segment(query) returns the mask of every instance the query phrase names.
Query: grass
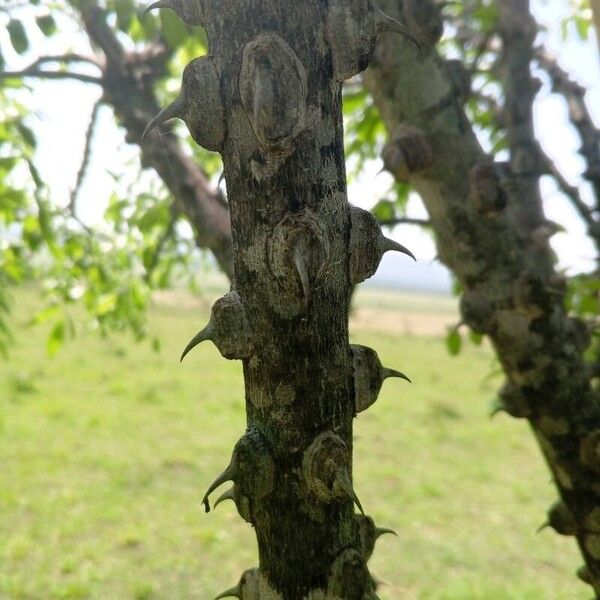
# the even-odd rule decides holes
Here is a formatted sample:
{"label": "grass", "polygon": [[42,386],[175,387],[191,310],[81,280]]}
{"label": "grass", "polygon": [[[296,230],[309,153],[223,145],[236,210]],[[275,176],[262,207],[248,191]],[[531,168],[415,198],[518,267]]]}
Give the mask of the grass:
{"label": "grass", "polygon": [[[222,359],[214,347],[203,344],[182,366],[176,360],[183,345],[205,320],[208,306],[174,296],[151,308],[152,329],[164,342],[160,355],[125,338],[100,339],[90,334],[76,339],[52,361],[45,356],[45,331],[21,327],[11,361],[0,365],[0,600],[205,600],[236,583],[243,569],[256,565],[254,534],[227,503],[205,516],[199,501],[206,487],[228,462],[233,445],[245,428],[241,366]],[[500,381],[489,375],[493,369],[490,349],[469,347],[457,358],[449,357],[439,336],[418,337],[369,329],[354,330],[353,340],[376,348],[385,364],[399,368],[414,378],[412,387],[395,380],[387,382],[378,403],[356,421],[356,488],[365,508],[381,526],[396,528],[400,537],[383,537],[370,564],[373,573],[387,584],[380,589],[381,600],[427,599],[452,600],[575,600],[589,597],[589,590],[573,575],[580,562],[574,543],[547,530],[535,533],[556,493],[525,424],[501,416],[490,422],[486,407]],[[19,294],[18,322],[23,322],[33,299],[31,294]],[[385,310],[423,304],[385,295]],[[379,307],[375,291],[358,302]],[[426,311],[436,312],[430,299]]]}

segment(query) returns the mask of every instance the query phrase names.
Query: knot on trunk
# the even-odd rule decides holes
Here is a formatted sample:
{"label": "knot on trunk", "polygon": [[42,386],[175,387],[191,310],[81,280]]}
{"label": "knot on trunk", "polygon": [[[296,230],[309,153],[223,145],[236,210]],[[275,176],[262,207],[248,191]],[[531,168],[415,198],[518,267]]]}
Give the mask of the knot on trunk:
{"label": "knot on trunk", "polygon": [[506,381],[498,393],[498,397],[495,402],[490,416],[492,417],[500,412],[504,412],[515,418],[528,418],[531,414],[531,409],[521,387],[510,381]]}
{"label": "knot on trunk", "polygon": [[272,299],[278,312],[292,317],[308,312],[314,290],[325,273],[330,249],[330,245],[327,233],[322,223],[314,213],[307,208],[299,212],[288,215],[277,224],[268,243],[269,266],[280,288],[280,294]]}
{"label": "knot on trunk", "polygon": [[406,36],[418,45],[406,27],[391,17],[385,14],[370,0],[332,0],[329,5],[327,20],[327,36],[332,53],[333,70],[336,80],[341,82],[354,76],[366,69],[372,59],[378,35],[387,32],[395,32]]}
{"label": "knot on trunk", "polygon": [[481,333],[489,333],[493,330],[494,312],[495,307],[493,302],[485,291],[477,288],[467,290],[461,295],[460,302],[460,310],[463,322],[476,332]]}
{"label": "knot on trunk", "polygon": [[250,358],[254,352],[254,346],[252,340],[252,333],[241,298],[236,291],[232,291],[215,302],[212,308],[211,318],[207,326],[203,329],[192,339],[183,352],[181,360],[194,348],[203,341],[212,341],[224,358],[231,360],[239,359],[240,360]]}
{"label": "knot on trunk", "polygon": [[418,128],[410,126],[401,126],[394,134],[391,140],[385,145],[382,155],[385,168],[399,181],[408,182],[411,176],[428,168],[431,164],[433,157],[431,145],[425,134]]}
{"label": "knot on trunk", "polygon": [[240,91],[242,104],[247,114],[254,132],[261,143],[265,148],[282,151],[289,150],[294,140],[306,124],[306,114],[307,78],[305,70],[293,49],[278,35],[267,33],[258,36],[245,46],[240,76]]}
{"label": "knot on trunk", "polygon": [[352,284],[358,284],[372,276],[377,270],[384,254],[388,251],[397,251],[407,255],[416,260],[414,256],[407,248],[383,235],[381,228],[375,217],[369,212],[357,207],[351,207],[350,268],[350,279]]}
{"label": "knot on trunk", "polygon": [[258,507],[258,501],[270,494],[274,486],[275,468],[271,452],[261,434],[255,430],[249,430],[237,443],[234,449],[230,463],[208,489],[203,499],[206,511],[210,512],[209,496],[219,487],[228,481],[234,481],[234,487],[218,499],[217,504],[228,498],[233,499],[242,517],[249,522],[254,522],[253,513]]}
{"label": "knot on trunk", "polygon": [[476,211],[481,215],[490,216],[504,210],[507,204],[507,196],[501,184],[501,179],[499,175],[497,167],[492,161],[488,163],[482,163],[474,166],[469,173],[471,202]]}
{"label": "knot on trunk", "polygon": [[383,367],[376,352],[372,349],[365,346],[357,345],[352,345],[355,398],[355,404],[356,412],[359,413],[367,409],[375,403],[380,392],[383,383],[385,379],[394,377],[403,379],[410,382],[409,378],[401,372]]}
{"label": "knot on trunk", "polygon": [[391,529],[377,527],[372,517],[365,515],[354,515],[360,547],[361,555],[365,563],[367,563],[373,554],[376,542],[383,535],[387,534],[398,535]]}
{"label": "knot on trunk", "polygon": [[320,501],[326,503],[352,500],[363,513],[362,506],[352,486],[351,477],[351,458],[347,446],[341,438],[332,432],[324,432],[318,436],[304,454],[303,459],[303,473],[305,482],[310,492]]}
{"label": "knot on trunk", "polygon": [[174,102],[165,108],[150,121],[143,135],[144,138],[153,129],[174,118],[178,118],[184,121],[196,143],[211,151],[218,151],[222,149],[225,136],[225,127],[224,114],[220,91],[220,80],[214,60],[209,55],[194,60],[184,68],[181,92]]}

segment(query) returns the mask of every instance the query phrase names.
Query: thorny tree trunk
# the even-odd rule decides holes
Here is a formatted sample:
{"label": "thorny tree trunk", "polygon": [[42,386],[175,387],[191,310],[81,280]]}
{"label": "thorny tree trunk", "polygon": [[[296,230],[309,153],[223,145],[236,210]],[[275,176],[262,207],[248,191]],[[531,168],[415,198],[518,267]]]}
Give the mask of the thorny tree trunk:
{"label": "thorny tree trunk", "polygon": [[463,110],[463,79],[432,50],[442,31],[440,12],[424,0],[383,0],[382,9],[405,20],[424,47],[420,56],[407,44],[388,37],[379,45],[374,64],[364,77],[392,137],[383,155],[388,169],[400,179],[411,181],[427,206],[436,235],[440,259],[452,269],[464,288],[461,300],[462,319],[476,331],[489,334],[508,379],[500,392],[500,408],[517,418],[527,418],[553,474],[561,499],[549,510],[548,523],[562,535],[575,535],[587,565],[578,574],[600,594],[600,403],[590,384],[591,373],[582,356],[591,339],[585,322],[569,318],[563,307],[564,282],[554,269],[548,241],[553,229],[544,219],[538,186],[539,168],[533,132],[531,106],[535,91],[530,72],[531,45],[535,31],[526,0],[499,0],[500,25],[505,47],[503,66],[506,90],[505,116],[511,151],[510,165],[495,164],[482,152]]}
{"label": "thorny tree trunk", "polygon": [[361,71],[369,62],[378,31],[402,28],[375,9],[369,0],[300,0],[292,3],[273,0],[196,1],[170,0],[155,3],[156,7],[173,7],[187,22],[205,25],[210,43],[210,56],[195,60],[185,69],[180,97],[150,124],[151,128],[172,117],[183,118],[196,142],[223,155],[232,223],[235,275],[232,291],[214,305],[209,326],[194,338],[184,354],[202,340],[211,339],[227,359],[243,359],[247,409],[247,430],[235,447],[230,465],[208,490],[204,502],[209,511],[209,495],[228,480],[235,485],[220,498],[233,500],[241,516],[255,527],[261,568],[245,572],[237,588],[225,594],[248,599],[326,599],[364,600],[377,598],[366,565],[381,532],[369,517],[354,514],[354,504],[363,511],[352,489],[352,422],[355,414],[373,404],[384,378],[403,374],[383,368],[373,350],[349,345],[347,318],[351,286],[373,274],[385,250],[406,250],[383,237],[372,215],[347,204],[341,105],[341,81]]}

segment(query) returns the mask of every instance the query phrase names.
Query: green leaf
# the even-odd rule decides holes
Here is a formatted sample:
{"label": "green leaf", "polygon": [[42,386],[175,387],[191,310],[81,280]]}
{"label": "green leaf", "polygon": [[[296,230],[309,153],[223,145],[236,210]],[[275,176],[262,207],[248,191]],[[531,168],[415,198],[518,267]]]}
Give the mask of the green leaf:
{"label": "green leaf", "polygon": [[379,201],[373,208],[372,212],[379,221],[389,221],[395,217],[395,207],[394,203],[389,200],[384,200]]}
{"label": "green leaf", "polygon": [[36,23],[38,27],[45,36],[48,37],[56,33],[57,29],[56,23],[54,18],[50,15],[45,15],[43,16],[36,17]]}
{"label": "green leaf", "polygon": [[18,122],[16,126],[19,132],[28,146],[32,149],[36,149],[37,142],[34,134],[32,130],[21,122]]}
{"label": "green leaf", "polygon": [[66,335],[66,330],[65,321],[66,320],[62,319],[55,324],[50,334],[49,338],[47,342],[47,352],[50,357],[53,357],[57,355],[64,343]]}
{"label": "green leaf", "polygon": [[128,32],[135,15],[135,4],[129,0],[120,0],[115,3],[115,7],[117,18],[117,25],[118,29],[124,32]]}
{"label": "green leaf", "polygon": [[188,36],[188,29],[182,22],[179,17],[169,11],[161,11],[161,26],[160,30],[170,48],[175,49],[182,45],[185,40]]}
{"label": "green leaf", "polygon": [[453,327],[448,330],[446,338],[446,345],[449,352],[453,357],[459,354],[462,346],[462,339],[459,331],[457,327]]}
{"label": "green leaf", "polygon": [[7,29],[11,43],[15,51],[19,54],[25,53],[29,48],[29,42],[25,28],[20,20],[13,19],[7,24]]}
{"label": "green leaf", "polygon": [[117,306],[117,302],[118,298],[116,293],[108,293],[110,294],[105,294],[96,299],[93,308],[93,314],[98,317],[104,316],[114,311]]}
{"label": "green leaf", "polygon": [[148,209],[138,221],[138,227],[142,233],[149,233],[153,228],[158,227],[165,230],[170,218],[170,214],[168,206],[164,203],[160,203]]}
{"label": "green leaf", "polygon": [[38,325],[46,322],[54,318],[60,311],[60,306],[57,304],[53,304],[46,307],[37,313],[28,323],[29,326]]}

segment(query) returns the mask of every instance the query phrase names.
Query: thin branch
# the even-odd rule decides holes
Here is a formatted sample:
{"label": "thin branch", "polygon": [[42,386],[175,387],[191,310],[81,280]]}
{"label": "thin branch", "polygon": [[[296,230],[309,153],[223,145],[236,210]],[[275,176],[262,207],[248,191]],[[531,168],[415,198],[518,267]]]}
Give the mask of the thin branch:
{"label": "thin branch", "polygon": [[594,223],[592,208],[585,203],[582,198],[578,188],[570,184],[551,159],[544,153],[543,154],[544,162],[548,172],[556,181],[560,189],[571,201],[584,221],[589,225]]}
{"label": "thin branch", "polygon": [[81,63],[85,63],[90,64],[100,69],[104,68],[102,64],[96,57],[82,55],[75,53],[68,53],[63,55],[46,55],[38,58],[26,69],[36,69],[41,66],[48,63],[62,63],[66,64]]}
{"label": "thin branch", "polygon": [[149,265],[144,276],[146,283],[150,284],[152,276],[158,265],[166,244],[174,236],[176,223],[180,215],[179,211],[172,205],[171,208],[171,218],[167,227],[159,239]]}
{"label": "thin branch", "polygon": [[81,82],[102,85],[103,81],[102,78],[79,73],[77,73],[66,71],[46,71],[27,68],[21,71],[0,71],[0,80],[5,79],[16,78],[20,79],[24,78],[51,79],[59,80],[70,79],[77,80]]}
{"label": "thin branch", "polygon": [[584,175],[592,184],[596,197],[596,205],[600,204],[600,131],[596,125],[585,101],[586,89],[577,82],[571,79],[569,74],[559,64],[556,58],[542,48],[538,48],[534,54],[540,66],[550,77],[553,91],[563,96],[567,104],[570,120],[577,131],[581,140],[581,147],[579,152],[587,163],[588,169]]}
{"label": "thin branch", "polygon": [[91,155],[92,142],[98,118],[99,112],[102,103],[99,99],[95,104],[92,111],[89,124],[86,133],[84,150],[82,160],[77,175],[75,186],[70,195],[69,210],[72,217],[81,225],[87,229],[85,225],[79,218],[77,214],[77,198],[81,187],[89,166]]}
{"label": "thin branch", "polygon": [[382,226],[409,225],[412,225],[424,227],[431,227],[431,223],[429,220],[425,219],[405,217],[392,218],[394,219],[379,220],[379,224]]}

